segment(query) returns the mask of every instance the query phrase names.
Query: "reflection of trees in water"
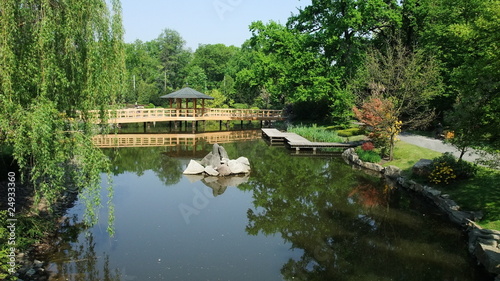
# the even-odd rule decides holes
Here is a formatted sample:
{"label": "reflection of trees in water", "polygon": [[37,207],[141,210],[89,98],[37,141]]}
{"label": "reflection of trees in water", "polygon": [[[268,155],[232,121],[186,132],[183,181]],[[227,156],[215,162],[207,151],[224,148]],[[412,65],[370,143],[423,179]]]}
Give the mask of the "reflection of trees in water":
{"label": "reflection of trees in water", "polygon": [[[54,253],[50,254],[51,265],[48,270],[52,272],[48,281],[70,280],[75,281],[116,281],[125,280],[123,275],[118,269],[111,270],[109,264],[109,255],[102,256],[98,256],[95,251],[95,243],[93,234],[89,232],[84,235],[85,243],[79,243],[79,247],[73,247],[73,243],[77,243],[79,236],[84,232],[89,230],[84,223],[74,223],[74,224],[63,226],[60,232],[61,244],[58,245],[58,253]],[[103,262],[99,261],[104,258]]]}
{"label": "reflection of trees in water", "polygon": [[103,149],[104,153],[110,158],[111,166],[111,171],[115,176],[127,172],[133,173],[141,177],[145,171],[150,170],[154,171],[158,178],[167,185],[172,185],[178,183],[182,176],[182,165],[179,160],[168,156],[163,153],[164,149],[160,147],[140,147],[136,148],[123,148]]}
{"label": "reflection of trees in water", "polygon": [[[250,181],[241,188],[252,189],[255,209],[249,209],[247,215],[249,220],[246,230],[251,236],[260,233],[267,235],[281,234],[282,238],[291,243],[293,248],[303,250],[303,256],[298,260],[291,259],[283,265],[281,272],[285,280],[455,280],[472,280],[469,266],[465,260],[466,252],[459,254],[453,247],[462,242],[459,231],[452,230],[447,226],[423,219],[421,215],[401,210],[388,209],[390,205],[407,206],[413,203],[408,198],[394,191],[380,179],[371,177],[355,171],[339,159],[293,158],[292,162],[286,152],[278,148],[268,147],[261,149],[257,148],[253,151],[264,155],[257,157],[247,156],[254,160]],[[440,235],[439,240],[433,238]]]}

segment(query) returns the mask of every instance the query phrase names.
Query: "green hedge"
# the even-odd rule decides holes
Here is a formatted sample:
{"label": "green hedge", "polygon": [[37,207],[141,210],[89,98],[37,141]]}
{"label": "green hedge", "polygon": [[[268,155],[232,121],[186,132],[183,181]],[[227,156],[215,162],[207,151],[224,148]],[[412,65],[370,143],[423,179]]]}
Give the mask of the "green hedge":
{"label": "green hedge", "polygon": [[350,137],[359,135],[363,135],[364,134],[364,130],[360,128],[348,128],[350,129],[339,130],[338,129],[337,134],[342,137]]}

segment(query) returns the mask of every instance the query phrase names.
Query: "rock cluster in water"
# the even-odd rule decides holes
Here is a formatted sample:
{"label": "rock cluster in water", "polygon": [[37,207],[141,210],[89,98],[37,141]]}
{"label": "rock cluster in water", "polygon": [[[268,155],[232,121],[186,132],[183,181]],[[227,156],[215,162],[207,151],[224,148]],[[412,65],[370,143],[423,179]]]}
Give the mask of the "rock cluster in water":
{"label": "rock cluster in water", "polygon": [[235,160],[230,160],[227,151],[221,146],[214,143],[212,151],[204,157],[201,161],[191,160],[183,174],[188,175],[205,174],[209,176],[218,176],[222,177],[231,175],[246,174],[250,174],[250,165],[249,160],[245,157],[240,157]]}

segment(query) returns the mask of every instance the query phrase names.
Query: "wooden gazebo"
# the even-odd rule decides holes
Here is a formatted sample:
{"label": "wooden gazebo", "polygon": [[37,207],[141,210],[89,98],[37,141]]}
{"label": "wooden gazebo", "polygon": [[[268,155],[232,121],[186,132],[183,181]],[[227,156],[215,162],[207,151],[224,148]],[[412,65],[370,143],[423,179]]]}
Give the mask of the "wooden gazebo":
{"label": "wooden gazebo", "polygon": [[196,112],[197,102],[200,98],[202,101],[202,115],[205,110],[205,99],[209,99],[213,100],[214,98],[188,87],[184,88],[169,94],[159,97],[161,98],[165,98],[170,100],[170,108],[174,108],[173,106],[174,100],[176,104],[175,108],[179,110],[183,108],[182,105],[182,100],[185,99],[185,109],[189,109],[189,100],[193,101],[193,106],[194,112]]}

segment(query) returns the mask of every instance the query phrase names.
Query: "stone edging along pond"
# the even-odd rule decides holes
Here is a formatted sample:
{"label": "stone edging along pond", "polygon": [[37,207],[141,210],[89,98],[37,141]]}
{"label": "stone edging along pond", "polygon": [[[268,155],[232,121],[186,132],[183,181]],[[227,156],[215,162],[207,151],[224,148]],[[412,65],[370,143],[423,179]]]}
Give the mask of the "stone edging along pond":
{"label": "stone edging along pond", "polygon": [[369,170],[374,171],[392,180],[395,180],[400,186],[413,191],[430,200],[442,211],[447,214],[450,220],[464,228],[467,233],[469,238],[468,245],[469,252],[485,267],[487,271],[497,276],[495,280],[500,281],[500,231],[485,229],[473,222],[481,215],[477,212],[462,211],[458,204],[440,191],[428,186],[423,185],[407,179],[401,176],[401,171],[398,167],[392,166],[384,167],[378,164],[367,162],[360,160],[354,149],[350,148],[343,152],[342,157],[348,164],[353,164]]}

